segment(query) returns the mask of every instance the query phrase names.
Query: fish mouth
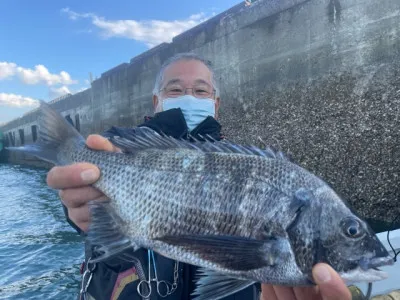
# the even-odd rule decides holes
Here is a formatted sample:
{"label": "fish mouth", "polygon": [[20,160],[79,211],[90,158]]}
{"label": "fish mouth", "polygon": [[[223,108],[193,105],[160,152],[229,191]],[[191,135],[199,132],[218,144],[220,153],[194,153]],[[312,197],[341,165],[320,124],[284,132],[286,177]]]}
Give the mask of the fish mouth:
{"label": "fish mouth", "polygon": [[375,270],[380,271],[379,267],[391,265],[395,264],[394,263],[394,259],[390,257],[379,257],[377,258],[370,259],[365,263],[360,261],[360,267],[365,270],[371,269]]}
{"label": "fish mouth", "polygon": [[371,282],[383,280],[388,278],[388,274],[385,272],[379,269],[379,267],[387,266],[395,264],[393,258],[389,257],[381,257],[379,258],[375,258],[366,260],[366,259],[361,260],[358,267],[356,268],[339,274],[344,281],[348,284],[352,284],[358,282]]}

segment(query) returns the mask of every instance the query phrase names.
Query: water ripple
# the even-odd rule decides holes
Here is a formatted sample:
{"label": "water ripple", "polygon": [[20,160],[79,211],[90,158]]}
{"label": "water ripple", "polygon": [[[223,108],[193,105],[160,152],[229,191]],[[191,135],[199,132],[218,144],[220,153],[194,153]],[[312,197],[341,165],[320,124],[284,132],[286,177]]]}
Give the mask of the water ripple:
{"label": "water ripple", "polygon": [[48,188],[45,181],[47,170],[6,165],[0,165],[0,299],[76,299],[79,286],[79,265],[83,258],[83,245],[82,240],[66,221],[64,215],[57,192]]}

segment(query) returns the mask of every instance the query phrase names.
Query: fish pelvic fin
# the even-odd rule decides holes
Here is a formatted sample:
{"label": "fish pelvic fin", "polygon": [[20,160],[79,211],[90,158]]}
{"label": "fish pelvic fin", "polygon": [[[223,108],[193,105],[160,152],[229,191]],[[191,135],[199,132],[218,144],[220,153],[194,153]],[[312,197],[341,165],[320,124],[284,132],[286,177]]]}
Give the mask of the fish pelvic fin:
{"label": "fish pelvic fin", "polygon": [[133,247],[134,251],[138,249],[122,231],[123,222],[121,218],[116,214],[109,201],[97,201],[95,200],[88,203],[91,215],[91,221],[88,232],[86,237],[89,243],[93,247],[94,257],[90,260],[93,262],[97,262],[102,261]]}
{"label": "fish pelvic fin", "polygon": [[195,296],[194,300],[202,300],[211,299],[216,300],[221,299],[240,291],[255,283],[255,281],[238,279],[209,269],[199,268],[197,272],[197,277],[199,278],[196,283],[196,287],[191,296]]}
{"label": "fish pelvic fin", "polygon": [[70,153],[82,148],[85,147],[85,141],[78,131],[48,104],[43,101],[40,101],[38,123],[39,129],[38,140],[33,144],[29,144],[19,147],[6,147],[7,150],[15,152],[20,152],[25,154],[34,156],[42,160],[58,165],[65,165],[72,162],[69,156]]}

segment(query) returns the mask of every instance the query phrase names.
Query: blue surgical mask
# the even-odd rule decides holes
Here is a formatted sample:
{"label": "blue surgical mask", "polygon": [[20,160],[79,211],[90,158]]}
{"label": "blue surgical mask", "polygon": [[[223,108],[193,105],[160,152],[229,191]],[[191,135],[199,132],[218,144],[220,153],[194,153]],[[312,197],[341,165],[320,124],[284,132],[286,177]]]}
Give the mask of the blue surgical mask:
{"label": "blue surgical mask", "polygon": [[160,102],[161,106],[161,110],[165,111],[174,108],[179,108],[181,109],[187,124],[189,131],[191,131],[209,116],[215,117],[215,101],[209,98],[205,99],[200,99],[195,97],[191,95],[185,95],[180,97],[174,98],[168,98],[164,99]]}

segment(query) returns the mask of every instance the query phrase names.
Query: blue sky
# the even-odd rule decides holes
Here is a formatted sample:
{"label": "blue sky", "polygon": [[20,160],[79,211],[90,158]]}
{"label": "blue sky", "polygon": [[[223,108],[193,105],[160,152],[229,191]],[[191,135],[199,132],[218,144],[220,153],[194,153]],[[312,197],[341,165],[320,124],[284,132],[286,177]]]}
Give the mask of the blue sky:
{"label": "blue sky", "polygon": [[48,101],[66,93],[75,93],[89,86],[89,71],[94,77],[123,62],[128,62],[133,57],[164,41],[169,41],[172,37],[241,2],[237,0],[200,1],[154,0],[143,1],[127,0],[118,0],[108,1],[102,0],[90,1],[74,0],[70,1],[26,0],[0,0],[0,124],[20,116],[34,107],[37,99]]}

